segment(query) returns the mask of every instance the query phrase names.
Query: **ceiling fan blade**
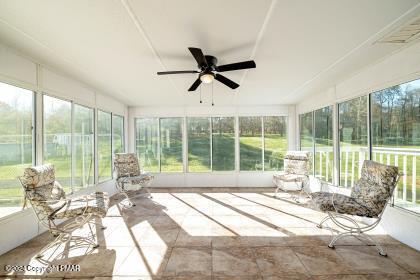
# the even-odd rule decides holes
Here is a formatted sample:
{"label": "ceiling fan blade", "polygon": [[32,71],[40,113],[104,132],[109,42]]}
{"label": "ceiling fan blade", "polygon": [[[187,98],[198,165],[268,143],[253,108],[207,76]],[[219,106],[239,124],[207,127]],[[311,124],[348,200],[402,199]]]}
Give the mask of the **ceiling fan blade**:
{"label": "ceiling fan blade", "polygon": [[199,67],[206,66],[208,66],[208,64],[204,55],[201,49],[200,48],[196,48],[190,47],[188,48],[195,59],[196,60]]}
{"label": "ceiling fan blade", "polygon": [[200,73],[199,71],[191,70],[188,70],[184,71],[169,71],[161,72],[157,72],[157,75],[161,75],[174,74],[181,74],[196,73]]}
{"label": "ceiling fan blade", "polygon": [[195,91],[198,87],[199,85],[200,87],[201,82],[200,78],[197,78],[197,79],[191,86],[188,90],[189,91]]}
{"label": "ceiling fan blade", "polygon": [[222,75],[218,74],[215,74],[215,79],[227,86],[231,88],[231,89],[235,89],[239,87],[239,84],[238,84]]}
{"label": "ceiling fan blade", "polygon": [[245,69],[256,68],[256,64],[255,62],[251,60],[252,61],[247,61],[229,64],[218,66],[216,70],[219,72],[222,72],[231,71]]}

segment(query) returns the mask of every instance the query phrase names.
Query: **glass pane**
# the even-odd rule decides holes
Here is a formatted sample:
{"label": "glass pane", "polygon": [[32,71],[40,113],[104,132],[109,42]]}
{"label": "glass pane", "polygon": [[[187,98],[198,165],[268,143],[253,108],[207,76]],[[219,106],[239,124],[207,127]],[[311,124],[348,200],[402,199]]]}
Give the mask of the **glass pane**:
{"label": "glass pane", "polygon": [[264,117],[264,170],[283,170],[283,161],[285,153],[287,149],[286,121],[286,117],[277,117],[272,116],[268,117]]}
{"label": "glass pane", "polygon": [[[312,157],[314,140],[313,139],[313,112],[309,112],[304,114],[299,115],[299,119],[300,125],[299,123],[300,131],[300,150],[304,151],[308,151],[310,152],[310,156]],[[309,161],[310,165],[310,174],[313,174],[313,163],[312,159]]]}
{"label": "glass pane", "polygon": [[261,117],[239,117],[240,157],[240,170],[249,171],[262,170],[262,130]]}
{"label": "glass pane", "polygon": [[136,119],[136,149],[137,155],[139,159],[140,168],[148,171],[155,172],[159,172],[159,150],[158,123],[158,119],[152,118],[142,118],[140,119]]}
{"label": "glass pane", "polygon": [[71,145],[71,104],[70,102],[44,95],[43,101],[44,137],[44,163],[50,163],[55,166],[56,178],[64,188],[66,192],[71,192],[71,154],[72,150]]}
{"label": "glass pane", "polygon": [[113,153],[119,153],[124,152],[124,118],[121,116],[117,115],[113,115],[112,118],[112,125],[113,145]]}
{"label": "glass pane", "polygon": [[367,122],[368,124],[367,110],[368,96],[362,96],[339,104],[339,117],[340,159],[340,186],[348,187],[352,187],[356,181],[360,178],[361,169],[363,161],[369,157],[368,145],[368,137]]}
{"label": "glass pane", "polygon": [[235,119],[232,117],[212,117],[212,164],[213,170],[218,171],[226,171],[235,170]]}
{"label": "glass pane", "polygon": [[161,153],[160,157],[161,163],[161,172],[183,172],[182,135],[182,118],[161,118],[160,121],[160,141]]}
{"label": "glass pane", "polygon": [[333,160],[334,156],[333,141],[333,106],[329,106],[318,110],[314,112],[315,132],[315,175],[322,180],[328,182],[332,183],[333,177]]}
{"label": "glass pane", "polygon": [[405,174],[400,180],[395,195],[395,204],[409,209],[413,211],[420,212],[420,127],[420,80],[416,80],[411,82],[385,89],[372,94],[371,110],[372,120],[371,128],[372,132],[372,159],[385,164],[398,166],[400,171]]}
{"label": "glass pane", "polygon": [[112,139],[111,134],[111,114],[98,110],[98,116],[97,125],[98,133],[97,137],[98,145],[98,176],[100,182],[112,178],[112,152],[111,143]]}
{"label": "glass pane", "polygon": [[210,155],[210,118],[193,118],[187,118],[188,130],[188,169],[190,172],[194,172],[211,171]]}
{"label": "glass pane", "polygon": [[94,184],[94,114],[94,110],[80,105],[74,104],[74,137],[73,154],[75,162],[74,181],[74,186],[75,190]]}
{"label": "glass pane", "polygon": [[16,179],[17,176],[22,176],[24,168],[32,165],[33,161],[33,137],[32,132],[33,92],[1,83],[0,84],[0,218],[13,212],[21,210],[22,189],[19,183]]}

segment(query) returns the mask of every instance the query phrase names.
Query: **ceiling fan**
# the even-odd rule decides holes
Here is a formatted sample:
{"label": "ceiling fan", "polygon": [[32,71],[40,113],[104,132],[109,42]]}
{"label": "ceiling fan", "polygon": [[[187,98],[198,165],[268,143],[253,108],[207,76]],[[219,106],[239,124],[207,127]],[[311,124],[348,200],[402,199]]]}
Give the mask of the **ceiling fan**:
{"label": "ceiling fan", "polygon": [[158,75],[179,74],[193,74],[197,73],[199,74],[197,79],[191,86],[187,91],[194,91],[198,88],[201,83],[211,83],[214,79],[235,90],[240,85],[218,73],[223,72],[239,70],[245,69],[256,68],[256,64],[253,60],[217,66],[217,58],[213,56],[209,55],[204,55],[201,49],[197,48],[190,47],[188,48],[195,59],[198,65],[199,71],[195,70],[175,71],[157,72]]}

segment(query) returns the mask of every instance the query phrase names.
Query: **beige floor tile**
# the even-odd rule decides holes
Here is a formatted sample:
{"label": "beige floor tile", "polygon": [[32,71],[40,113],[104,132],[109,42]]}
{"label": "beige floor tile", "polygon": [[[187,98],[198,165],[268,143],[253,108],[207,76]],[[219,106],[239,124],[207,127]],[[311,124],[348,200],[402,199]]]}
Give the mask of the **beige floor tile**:
{"label": "beige floor tile", "polygon": [[300,260],[311,275],[339,274],[348,274],[353,272],[350,265],[346,263],[342,257],[335,252],[335,250],[330,249],[326,246],[317,246],[313,247],[304,246],[300,247],[291,247]]}
{"label": "beige floor tile", "polygon": [[420,252],[405,245],[387,245],[386,248],[388,256],[391,260],[411,273],[420,273]]}
{"label": "beige floor tile", "polygon": [[175,247],[173,249],[167,265],[164,271],[163,276],[182,276],[186,277],[189,276],[202,277],[211,276],[212,254],[211,249],[206,247],[202,248],[198,247]]}
{"label": "beige floor tile", "polygon": [[177,239],[175,243],[175,247],[189,247],[193,246],[206,247],[210,247],[212,242],[211,229],[212,228],[192,228],[187,231],[181,230],[178,235]]}
{"label": "beige floor tile", "polygon": [[139,248],[135,247],[130,253],[127,257],[116,269],[114,275],[123,276],[141,276],[140,278],[144,276],[148,276],[153,277],[162,275],[165,268],[168,260],[171,253],[171,247],[163,247],[147,246],[143,246]]}
{"label": "beige floor tile", "polygon": [[257,264],[263,276],[267,276],[274,275],[282,276],[290,274],[302,274],[304,277],[308,274],[305,268],[299,259],[294,252],[290,248],[284,247],[261,247],[254,249]]}
{"label": "beige floor tile", "polygon": [[174,245],[175,243],[181,228],[180,227],[174,228],[154,228],[152,227],[145,232],[142,236],[135,236],[136,244],[139,246],[155,246],[170,247]]}
{"label": "beige floor tile", "polygon": [[[313,276],[312,279],[317,280],[366,280],[366,275],[324,275],[320,276]],[[385,277],[384,279],[386,279]]]}
{"label": "beige floor tile", "polygon": [[371,274],[369,275],[365,275],[365,278],[368,280],[419,280],[420,278],[420,274]]}
{"label": "beige floor tile", "polygon": [[253,251],[252,249],[244,247],[229,247],[223,248],[213,249],[212,253],[213,259],[213,264],[212,264],[214,276],[239,276],[243,275],[248,276],[259,276],[260,274]]}
{"label": "beige floor tile", "polygon": [[360,274],[381,273],[405,273],[406,271],[402,269],[397,265],[389,258],[384,257],[380,256],[374,246],[343,246],[341,247],[337,247],[335,251],[342,257],[345,263],[352,267],[353,271]]}

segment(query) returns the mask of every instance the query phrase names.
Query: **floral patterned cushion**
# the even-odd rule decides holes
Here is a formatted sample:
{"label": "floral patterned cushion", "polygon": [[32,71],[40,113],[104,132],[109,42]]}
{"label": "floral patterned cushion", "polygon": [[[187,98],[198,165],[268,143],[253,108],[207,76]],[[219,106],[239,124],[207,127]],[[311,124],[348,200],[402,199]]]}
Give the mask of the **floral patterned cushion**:
{"label": "floral patterned cushion", "polygon": [[103,218],[106,214],[109,206],[109,198],[107,193],[103,192],[95,192],[88,196],[78,198],[74,198],[67,200],[66,204],[54,214],[54,218],[62,219],[65,218],[71,218],[79,216],[83,214],[87,214],[89,213]]}
{"label": "floral patterned cushion", "polygon": [[21,178],[22,183],[28,188],[36,188],[36,187],[48,185],[54,183],[55,179],[55,173],[54,166],[50,164],[47,164],[43,165],[31,167],[26,168],[22,177]]}
{"label": "floral patterned cushion", "polygon": [[312,198],[311,202],[310,202],[315,209],[325,212],[331,211],[335,212],[336,210],[338,213],[368,217],[375,217],[378,215],[374,212],[373,212],[368,208],[360,204],[353,198],[349,196],[344,195],[325,192],[316,192],[311,194]]}
{"label": "floral patterned cushion", "polygon": [[139,176],[140,174],[140,168],[138,162],[138,160],[136,154],[132,153],[116,153],[114,156],[114,165],[117,177],[117,178],[124,177],[128,177]]}
{"label": "floral patterned cushion", "polygon": [[381,164],[373,161],[365,160],[362,167],[361,177],[357,183],[354,186],[351,193],[351,197],[355,199],[360,204],[365,206],[378,215],[382,212],[387,202],[392,195],[398,179],[398,167]]}
{"label": "floral patterned cushion", "polygon": [[305,151],[288,151],[285,156],[284,162],[285,168],[285,172],[291,174],[308,175],[309,170],[308,166],[309,158],[309,152]]}

